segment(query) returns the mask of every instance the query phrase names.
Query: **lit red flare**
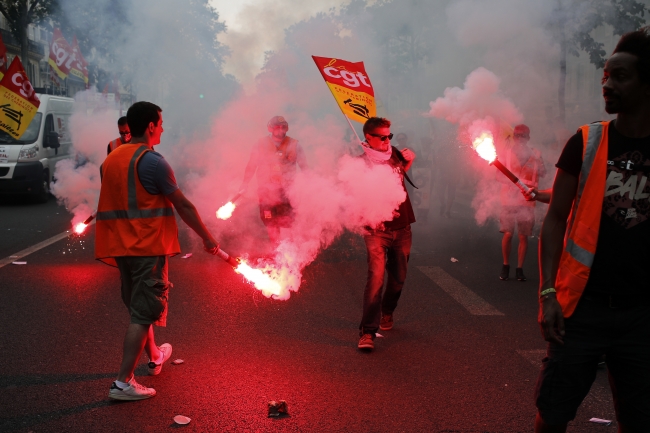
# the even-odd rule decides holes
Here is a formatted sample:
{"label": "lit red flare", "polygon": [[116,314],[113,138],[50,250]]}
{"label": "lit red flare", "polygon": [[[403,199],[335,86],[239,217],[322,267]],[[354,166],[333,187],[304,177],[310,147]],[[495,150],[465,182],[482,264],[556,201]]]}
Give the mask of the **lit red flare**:
{"label": "lit red flare", "polygon": [[79,235],[83,234],[86,229],[95,218],[97,214],[97,211],[94,211],[87,219],[82,222],[76,224],[73,229],[76,234]]}
{"label": "lit red flare", "polygon": [[230,218],[231,217],[236,206],[233,202],[228,202],[217,210],[216,214],[217,218],[224,220],[226,220]]}
{"label": "lit red flare", "polygon": [[229,219],[232,215],[236,207],[236,203],[238,199],[242,196],[242,192],[239,192],[227,203],[218,209],[216,213],[217,218],[224,220]]}
{"label": "lit red flare", "polygon": [[496,150],[494,145],[493,136],[488,132],[484,132],[473,141],[473,146],[481,158],[486,160],[491,163],[497,158]]}
{"label": "lit red flare", "polygon": [[481,158],[483,158],[498,169],[516,185],[523,192],[533,198],[535,197],[535,194],[531,192],[530,188],[526,185],[497,159],[496,149],[494,145],[493,137],[490,132],[482,132],[473,142],[473,146]]}
{"label": "lit red flare", "polygon": [[218,256],[231,265],[236,272],[242,275],[259,290],[267,296],[274,295],[280,295],[282,288],[280,284],[261,270],[250,267],[245,261],[231,256],[227,253],[219,248],[215,248],[212,252],[213,254]]}
{"label": "lit red flare", "polygon": [[275,295],[280,295],[282,289],[279,283],[271,278],[269,275],[258,269],[250,267],[245,261],[242,261],[235,269],[236,272],[242,275],[258,289],[266,295],[270,294]]}

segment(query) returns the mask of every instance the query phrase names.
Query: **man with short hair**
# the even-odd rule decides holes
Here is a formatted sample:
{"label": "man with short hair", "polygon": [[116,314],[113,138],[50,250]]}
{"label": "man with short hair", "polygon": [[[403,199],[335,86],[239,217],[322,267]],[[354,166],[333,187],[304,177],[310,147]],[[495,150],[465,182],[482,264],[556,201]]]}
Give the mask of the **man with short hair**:
{"label": "man with short hair", "polygon": [[289,125],[283,116],[273,116],[267,124],[269,135],[259,140],[253,148],[245,171],[240,193],[245,193],[252,178],[257,173],[258,192],[260,215],[261,219],[267,230],[271,242],[274,248],[280,243],[281,228],[290,228],[293,222],[293,209],[286,193],[287,189],[293,183],[298,167],[303,171],[308,169],[306,157],[302,148],[297,140],[288,136]]}
{"label": "man with short hair", "polygon": [[647,285],[650,280],[650,201],[650,186],[647,181],[650,176],[650,29],[646,27],[622,36],[605,66],[602,83],[606,112],[617,116],[615,120],[598,122],[583,126],[567,143],[559,159],[548,212],[543,223],[540,241],[540,299],[539,320],[543,336],[549,343],[535,390],[537,413],[535,428],[536,433],[564,432],[593,383],[601,356],[605,355],[614,401],[619,433],[646,432],[650,429],[650,292]]}
{"label": "man with short hair", "polygon": [[[367,227],[364,239],[367,249],[368,275],[363,300],[363,312],[360,327],[360,337],[358,348],[364,350],[373,350],[375,336],[379,329],[387,331],[393,328],[393,316],[405,281],[412,240],[411,225],[416,220],[404,182],[405,174],[414,162],[415,155],[410,149],[406,148],[399,151],[389,143],[393,136],[390,132],[390,120],[383,118],[374,117],[367,120],[363,128],[365,140],[362,144],[365,154],[361,156],[369,165],[380,164],[388,164],[400,177],[406,196],[405,200],[401,203],[392,220],[383,222],[374,228]],[[386,288],[382,297],[385,276],[387,272]]]}
{"label": "man with short hair", "polygon": [[[532,234],[535,222],[535,201],[523,198],[518,188],[498,172],[497,177],[502,184],[501,193],[500,232],[503,233],[502,246],[503,265],[500,275],[500,280],[508,280],[510,267],[509,261],[512,245],[512,239],[516,226],[519,242],[518,247],[516,275],[517,280],[524,282],[526,278],[523,272],[523,266],[527,253],[528,239]],[[514,127],[513,135],[513,144],[505,153],[504,165],[518,177],[523,183],[532,188],[537,188],[540,177],[545,177],[546,171],[543,161],[539,152],[529,147],[528,143],[530,139],[530,130],[528,126],[521,124]]]}
{"label": "man with short hair", "polygon": [[162,110],[157,105],[147,102],[137,102],[128,109],[127,116],[133,135],[132,141],[118,147],[107,157],[100,170],[102,181],[97,213],[95,258],[120,269],[122,299],[129,310],[131,319],[124,341],[122,362],[116,379],[110,387],[109,398],[120,400],[139,400],[153,397],[157,391],[139,384],[134,377],[134,370],[144,348],[149,358],[148,369],[149,375],[158,375],[173,351],[171,344],[155,345],[153,325],[166,326],[168,292],[172,285],[168,278],[168,258],[180,252],[177,227],[173,209],[175,208],[184,222],[202,238],[205,250],[214,254],[218,248],[218,244],[203,223],[195,208],[177,186],[173,171],[164,158],[152,148],[159,143],[163,129]]}
{"label": "man with short hair", "polygon": [[107,147],[107,155],[121,145],[130,142],[132,137],[130,129],[127,120],[127,116],[119,117],[117,124],[120,137],[117,138],[109,143]]}

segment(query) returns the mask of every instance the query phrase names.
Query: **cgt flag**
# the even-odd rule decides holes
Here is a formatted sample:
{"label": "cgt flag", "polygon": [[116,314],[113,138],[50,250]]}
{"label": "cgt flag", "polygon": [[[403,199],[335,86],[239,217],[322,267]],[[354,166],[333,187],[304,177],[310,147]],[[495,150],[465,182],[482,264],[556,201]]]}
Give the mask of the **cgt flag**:
{"label": "cgt flag", "polygon": [[350,119],[362,123],[376,115],[376,107],[373,87],[366,73],[363,62],[349,62],[341,59],[312,56],[317,66],[343,113]]}
{"label": "cgt flag", "polygon": [[60,79],[65,79],[70,73],[74,59],[74,53],[72,48],[65,39],[59,29],[55,28],[53,32],[52,43],[51,41],[48,63],[56,73]]}
{"label": "cgt flag", "polygon": [[18,56],[16,56],[0,82],[0,129],[6,132],[18,140],[27,129],[39,107],[40,101],[36,95]]}
{"label": "cgt flag", "polygon": [[0,35],[0,79],[3,77],[7,70],[7,66],[8,62],[7,57],[7,50],[2,38],[1,33]]}

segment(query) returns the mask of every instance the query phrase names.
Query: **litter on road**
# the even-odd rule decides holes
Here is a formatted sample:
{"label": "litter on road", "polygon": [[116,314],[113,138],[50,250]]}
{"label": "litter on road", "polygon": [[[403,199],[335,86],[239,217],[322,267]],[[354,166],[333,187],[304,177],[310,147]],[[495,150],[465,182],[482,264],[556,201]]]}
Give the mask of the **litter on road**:
{"label": "litter on road", "polygon": [[184,259],[191,258],[193,254],[192,253],[188,253],[184,255],[180,258]]}
{"label": "litter on road", "polygon": [[598,418],[591,418],[589,421],[593,423],[609,426],[612,422],[611,420],[607,420]]}
{"label": "litter on road", "polygon": [[281,400],[279,401],[269,401],[268,406],[268,417],[278,417],[282,414],[288,414],[288,407],[286,401]]}
{"label": "litter on road", "polygon": [[179,415],[178,415],[173,418],[174,422],[180,425],[184,425],[189,424],[189,423],[191,420],[190,418],[185,416]]}
{"label": "litter on road", "polygon": [[28,263],[25,261],[15,261],[11,263],[14,265],[25,265]]}
{"label": "litter on road", "polygon": [[450,259],[452,260],[450,261],[455,263],[459,261],[459,260],[453,257]]}
{"label": "litter on road", "polygon": [[172,361],[172,364],[175,365],[179,365],[184,363],[184,360],[182,359],[176,359]]}

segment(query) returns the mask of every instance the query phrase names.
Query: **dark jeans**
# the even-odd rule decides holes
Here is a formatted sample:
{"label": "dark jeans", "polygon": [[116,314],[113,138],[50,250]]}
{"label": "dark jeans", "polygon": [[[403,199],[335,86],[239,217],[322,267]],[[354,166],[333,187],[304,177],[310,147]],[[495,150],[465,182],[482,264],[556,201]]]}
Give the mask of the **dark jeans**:
{"label": "dark jeans", "polygon": [[[368,275],[363,302],[363,314],[360,326],[361,334],[368,333],[374,335],[378,331],[381,314],[392,314],[396,307],[405,281],[412,240],[410,225],[402,229],[381,231],[377,230],[370,230],[364,237],[367,249]],[[382,299],[382,289],[384,285],[384,276],[387,272],[387,282],[385,292]]]}
{"label": "dark jeans", "polygon": [[605,302],[592,298],[585,292],[572,316],[565,320],[565,330],[564,345],[549,343],[547,355],[544,359],[535,392],[536,403],[543,420],[550,425],[564,424],[573,419],[579,406],[588,393],[595,379],[600,356],[605,354],[617,418],[620,424],[646,432],[650,423],[650,305],[647,301],[622,308],[612,308]]}

